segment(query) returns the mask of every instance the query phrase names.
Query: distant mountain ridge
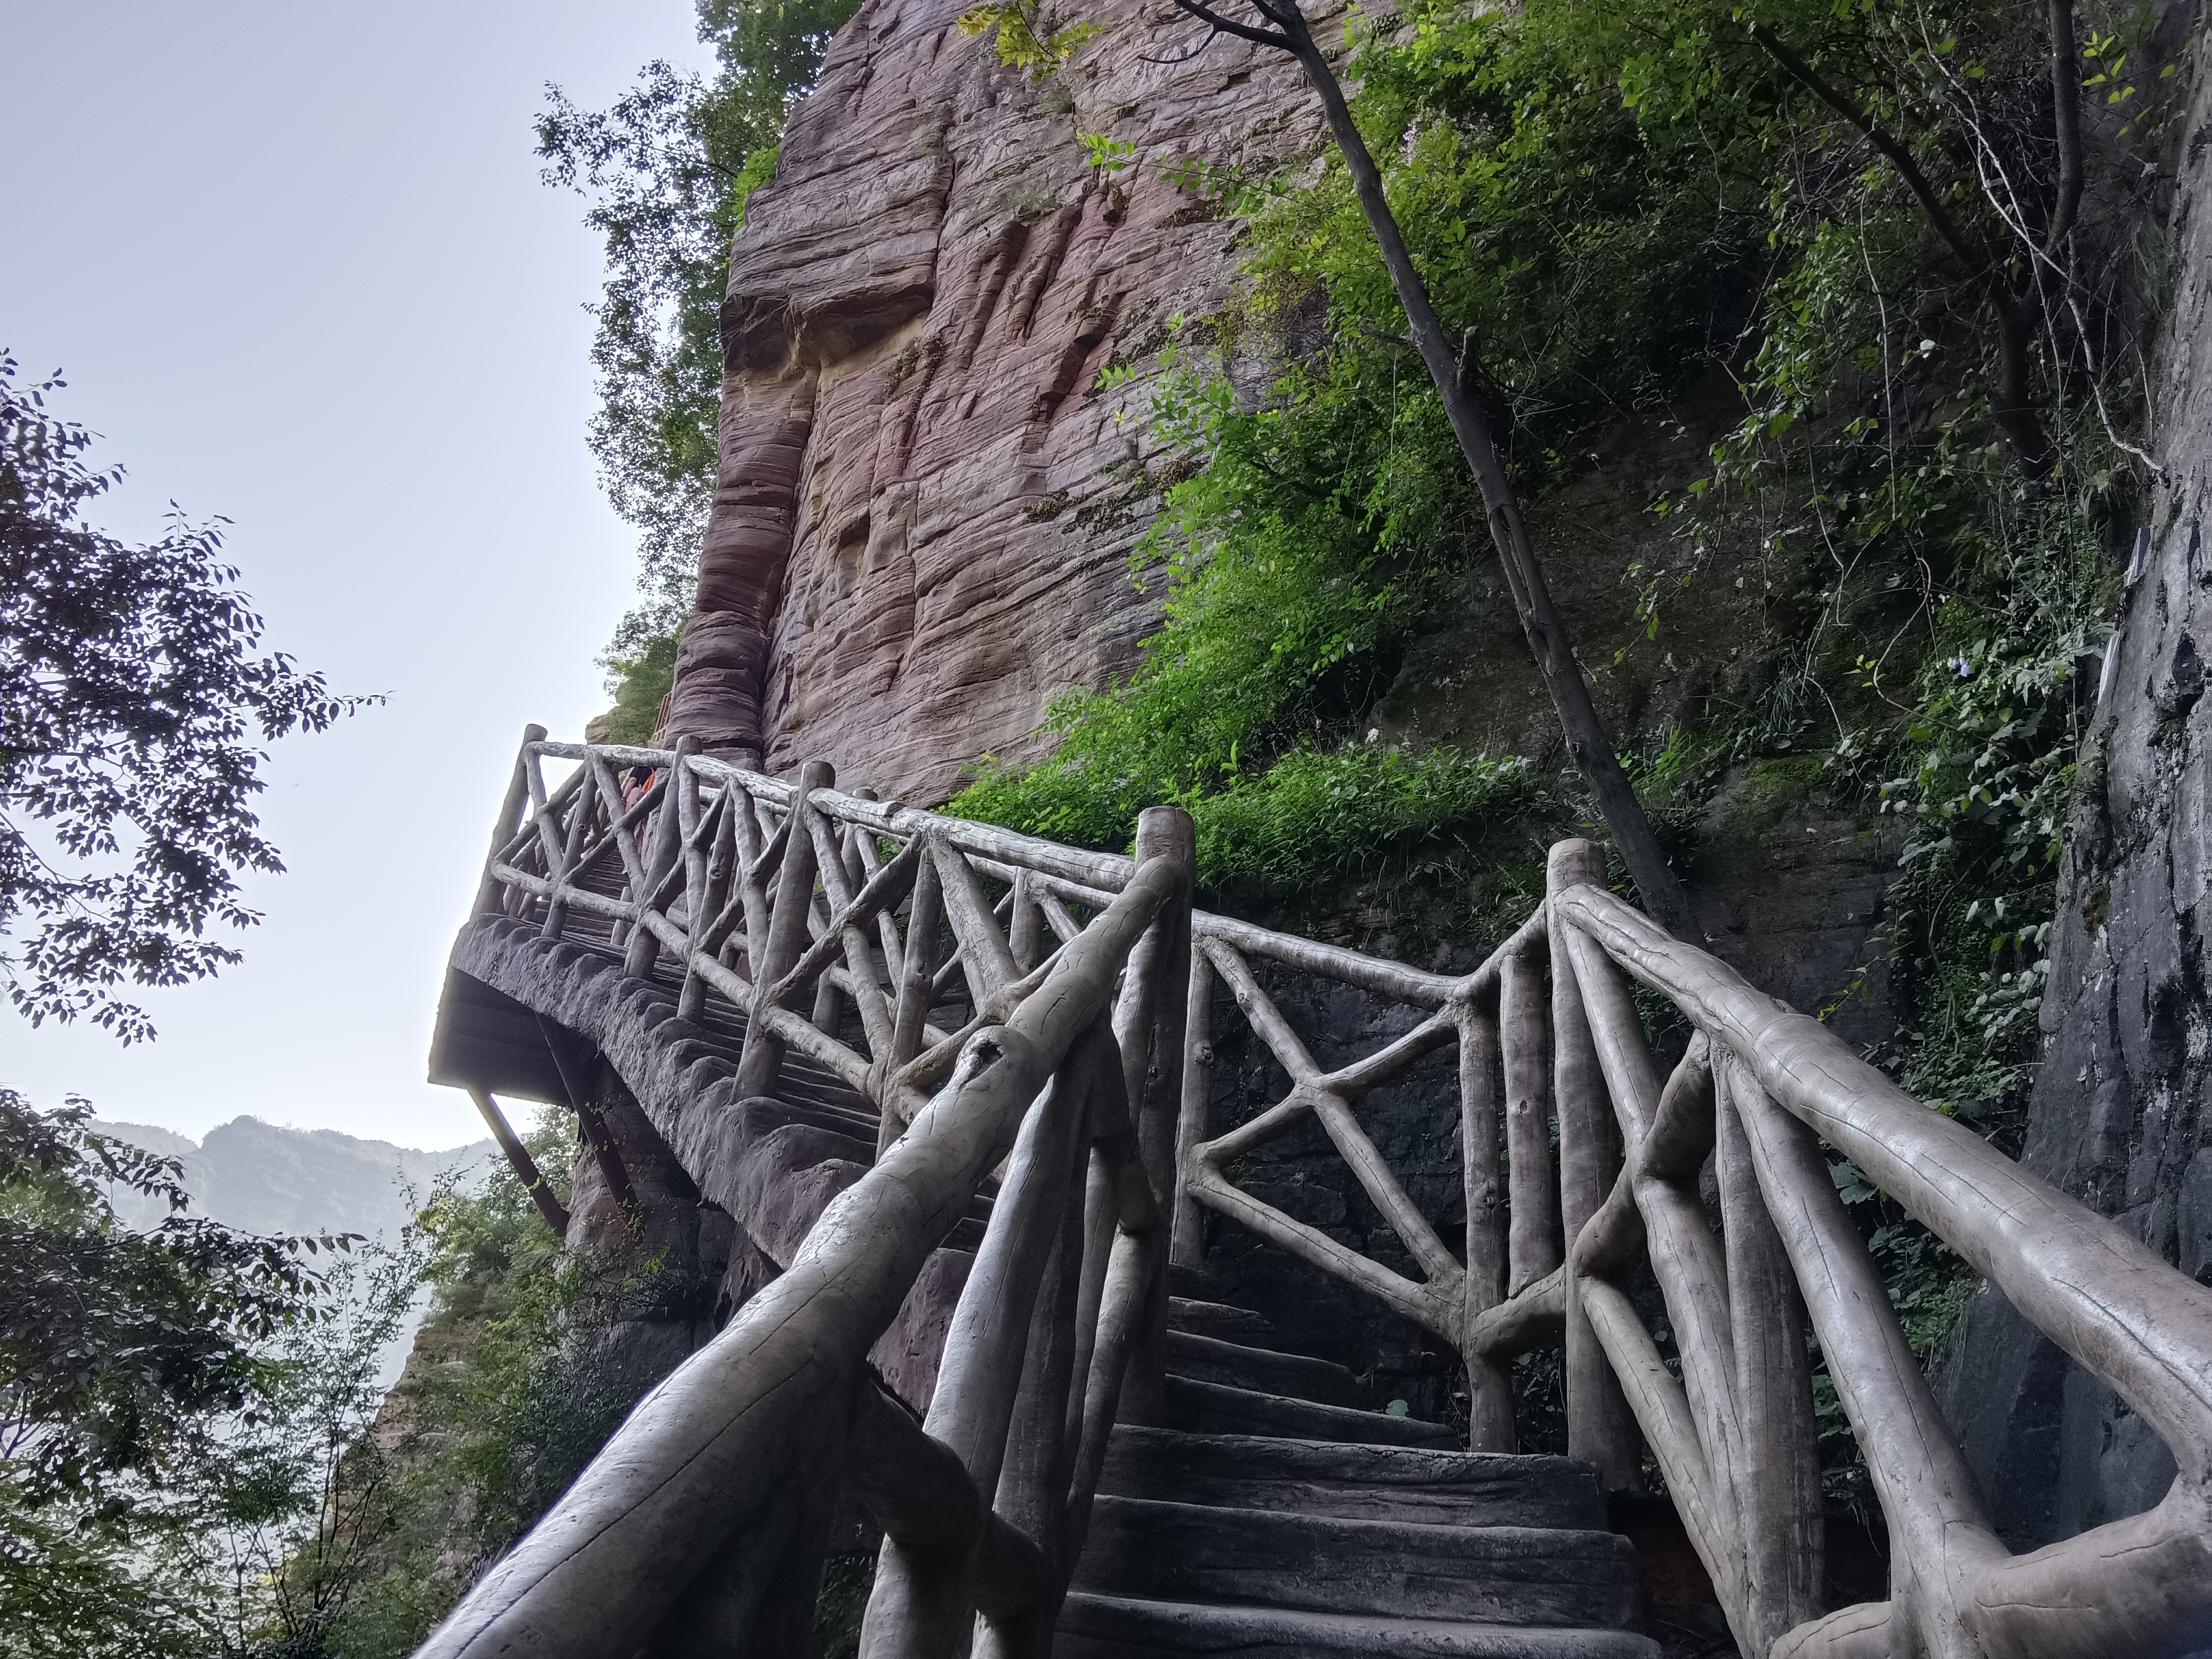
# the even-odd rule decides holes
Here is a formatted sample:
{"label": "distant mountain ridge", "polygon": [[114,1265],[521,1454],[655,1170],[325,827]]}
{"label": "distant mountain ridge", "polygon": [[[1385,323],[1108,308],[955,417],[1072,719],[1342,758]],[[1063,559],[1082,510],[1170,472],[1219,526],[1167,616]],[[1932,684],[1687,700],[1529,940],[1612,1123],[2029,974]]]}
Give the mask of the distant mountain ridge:
{"label": "distant mountain ridge", "polygon": [[[358,1138],[330,1129],[302,1130],[243,1115],[213,1129],[201,1141],[154,1126],[95,1121],[94,1127],[127,1142],[179,1160],[194,1212],[245,1231],[283,1234],[350,1232],[374,1237],[395,1236],[441,1176],[457,1170],[471,1185],[488,1176],[497,1149],[489,1139],[444,1151],[425,1151]],[[126,1224],[143,1229],[157,1224],[168,1212],[160,1201],[125,1189],[111,1196],[117,1213]]]}

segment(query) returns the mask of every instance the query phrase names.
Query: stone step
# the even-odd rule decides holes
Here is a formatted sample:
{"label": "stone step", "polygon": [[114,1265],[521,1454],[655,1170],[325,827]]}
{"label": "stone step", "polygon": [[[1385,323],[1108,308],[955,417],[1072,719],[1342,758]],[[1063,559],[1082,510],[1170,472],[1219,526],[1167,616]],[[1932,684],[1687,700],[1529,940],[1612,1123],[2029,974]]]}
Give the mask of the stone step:
{"label": "stone step", "polygon": [[1590,1467],[1566,1458],[1445,1451],[1415,1447],[1338,1443],[1237,1435],[1199,1435],[1124,1425],[1113,1431],[1099,1489],[1103,1493],[1227,1508],[1257,1509],[1331,1517],[1465,1527],[1503,1526],[1601,1530],[1607,1526],[1606,1506]]}
{"label": "stone step", "polygon": [[1166,1363],[1169,1372],[1182,1377],[1337,1407],[1352,1407],[1358,1396],[1354,1381],[1347,1369],[1329,1362],[1226,1340],[1216,1337],[1170,1328],[1167,1334]]}
{"label": "stone step", "polygon": [[1632,1629],[1639,1615],[1639,1589],[1634,1550],[1626,1537],[1603,1531],[1509,1527],[1472,1528],[1370,1521],[1104,1496],[1097,1498],[1073,1587],[1099,1593],[1165,1601],[1266,1605],[1322,1612],[1516,1625]]}
{"label": "stone step", "polygon": [[1647,1638],[1624,1631],[1566,1628],[1516,1628],[1470,1621],[1387,1618],[1260,1606],[1219,1606],[1150,1601],[1079,1592],[1065,1598],[1054,1645],[1054,1659],[1149,1659],[1150,1656],[1194,1654],[1210,1659],[1660,1659],[1660,1649]]}
{"label": "stone step", "polygon": [[1193,1433],[1243,1435],[1380,1445],[1422,1446],[1457,1450],[1457,1436],[1445,1425],[1314,1402],[1170,1374],[1165,1382],[1170,1426]]}
{"label": "stone step", "polygon": [[1261,1346],[1274,1336],[1274,1327],[1260,1314],[1218,1302],[1177,1296],[1170,1297],[1169,1321],[1170,1328]]}

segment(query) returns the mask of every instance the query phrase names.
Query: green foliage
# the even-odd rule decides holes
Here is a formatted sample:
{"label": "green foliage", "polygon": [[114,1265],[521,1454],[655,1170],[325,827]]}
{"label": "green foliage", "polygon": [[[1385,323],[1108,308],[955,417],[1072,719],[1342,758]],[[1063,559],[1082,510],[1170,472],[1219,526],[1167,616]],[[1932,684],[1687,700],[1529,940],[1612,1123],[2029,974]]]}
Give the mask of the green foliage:
{"label": "green foliage", "polygon": [[1916,976],[1911,1001],[1917,1011],[1900,1057],[1901,1080],[1919,1097],[2016,1147],[2035,1049],[2037,1008],[2048,971],[2061,844],[2082,736],[2094,708],[2103,623],[2117,603],[2118,573],[2103,555],[2100,530],[2117,515],[2108,478],[2038,502],[1997,550],[1997,564],[1939,605],[1893,775],[1881,787],[1883,809],[1903,818],[1910,832],[1891,892],[1896,952]]}
{"label": "green foliage", "polygon": [[605,112],[582,111],[556,88],[537,126],[546,182],[581,191],[593,200],[585,222],[604,239],[607,270],[592,350],[601,402],[589,436],[611,503],[641,532],[641,606],[623,623],[609,656],[635,658],[653,637],[672,634],[685,611],[714,475],[721,363],[718,323],[731,246],[751,191],[773,173],[787,112],[813,83],[830,40],[857,7],[857,0],[697,0],[700,38],[714,45],[720,66],[711,81],[656,61],[641,70],[637,84]]}
{"label": "green foliage", "polygon": [[[1724,776],[1899,825],[1902,857],[1888,896],[1891,995],[1905,1029],[1878,1060],[1918,1096],[2015,1151],[2032,1070],[2063,823],[2116,586],[2112,560],[2140,511],[2144,478],[2126,437],[2143,397],[2127,373],[2135,223],[2177,106],[2144,51],[2150,14],[2118,9],[2089,18],[2089,94],[2126,106],[2123,156],[2099,158],[2073,234],[2041,249],[2057,181],[2044,41],[2014,9],[1991,3],[1813,3],[1531,0],[1515,9],[1419,4],[1356,44],[1354,109],[1424,278],[1499,432],[1516,483],[1535,502],[1630,441],[1705,426],[1716,437],[1704,475],[1649,505],[1680,556],[1632,568],[1639,649],[1663,650],[1728,574],[1761,596],[1743,684],[1663,733],[1627,737],[1638,787],[1683,835]],[[1094,845],[1123,843],[1142,805],[1179,800],[1197,816],[1207,872],[1308,884],[1390,845],[1375,825],[1440,826],[1540,786],[1493,761],[1463,797],[1415,774],[1459,757],[1395,757],[1358,741],[1403,636],[1432,614],[1461,562],[1486,553],[1481,520],[1340,160],[1331,154],[1291,176],[1236,182],[1235,209],[1250,218],[1241,297],[1170,343],[1165,386],[1138,416],[1174,459],[1152,473],[1164,498],[1136,568],[1168,577],[1164,622],[1126,682],[1060,698],[1045,725],[1053,750],[1029,768],[988,767],[953,809]],[[1940,1350],[1974,1280],[1966,1264],[1846,1164],[1837,1171],[1917,1353]],[[2001,311],[2008,294],[2033,317],[2022,387],[2048,453],[2026,470],[2017,431],[1991,414],[2008,374]],[[1836,1496],[1864,1498],[1864,1467],[1823,1373],[1823,1443]],[[1216,196],[1223,164],[1200,155],[1160,165],[1179,187]],[[1822,78],[1824,97],[1746,29],[1753,20]],[[1117,362],[1093,395],[1121,393],[1138,365]],[[1873,148],[1838,102],[1882,129],[1890,152]],[[1120,168],[1136,156],[1100,139],[1093,165]]]}
{"label": "green foliage", "polygon": [[[312,1654],[358,1582],[362,1553],[389,1523],[389,1483],[378,1447],[363,1437],[380,1403],[379,1358],[411,1306],[421,1265],[412,1240],[350,1255],[350,1237],[255,1237],[187,1214],[176,1164],[94,1131],[82,1101],[46,1115],[0,1090],[0,1654],[6,1659],[203,1659],[206,1655]],[[174,1212],[154,1231],[137,1234],[119,1224],[106,1199],[114,1185],[166,1200]]]}
{"label": "green foliage", "polygon": [[1193,802],[1200,878],[1214,884],[1241,877],[1295,889],[1340,876],[1405,867],[1417,854],[1446,851],[1438,842],[1453,830],[1526,811],[1540,802],[1546,793],[1527,763],[1516,757],[1496,761],[1438,748],[1418,754],[1374,746],[1327,752],[1300,747],[1287,752],[1256,777]]}
{"label": "green foliage", "polygon": [[657,728],[659,708],[672,688],[678,635],[672,632],[646,635],[631,653],[610,655],[605,661],[609,671],[608,688],[614,698],[613,707],[604,717],[606,742],[620,744],[647,745]]}
{"label": "green foliage", "polygon": [[[351,1243],[342,1237],[262,1238],[188,1214],[177,1164],[90,1128],[91,1108],[80,1099],[43,1115],[15,1092],[0,1088],[0,1451],[27,1497],[108,1501],[110,1483],[131,1476],[156,1476],[205,1417],[249,1409],[270,1381],[257,1346],[284,1326],[316,1317],[323,1283],[307,1258]],[[112,1182],[167,1202],[174,1213],[152,1233],[133,1233],[117,1223],[102,1185]]]}
{"label": "green foliage", "polygon": [[[388,1412],[395,1425],[393,1522],[330,1639],[339,1659],[398,1659],[412,1650],[477,1571],[534,1523],[599,1449],[649,1382],[624,1364],[611,1328],[668,1299],[667,1276],[657,1257],[635,1261],[636,1250],[564,1249],[520,1182],[499,1175],[474,1192],[443,1188],[421,1213],[433,1303],[416,1343],[418,1358],[394,1392]],[[524,1141],[564,1203],[577,1151],[573,1116],[549,1110]]]}
{"label": "green foliage", "polygon": [[1136,150],[1134,141],[1115,139],[1106,133],[1079,132],[1077,137],[1085,149],[1087,165],[1103,173],[1120,172],[1133,165]]}
{"label": "green foliage", "polygon": [[963,12],[957,21],[963,33],[971,37],[990,33],[1000,63],[1024,70],[1034,83],[1041,83],[1061,69],[1100,32],[1097,24],[1079,19],[1062,23],[1048,7],[1026,3],[1026,0],[1004,0],[1003,3],[980,4]]}
{"label": "green foliage", "polygon": [[[1165,580],[1164,622],[1125,684],[1063,694],[1047,716],[1055,752],[1027,769],[989,766],[950,810],[1061,839],[1101,846],[1127,842],[1142,806],[1173,800],[1224,826],[1203,854],[1212,872],[1279,876],[1328,866],[1335,854],[1320,840],[1300,850],[1285,836],[1346,830],[1364,779],[1378,787],[1367,826],[1376,843],[1401,847],[1449,827],[1452,813],[1504,799],[1501,781],[1519,775],[1479,757],[1389,757],[1357,743],[1339,754],[1389,680],[1380,649],[1435,592],[1457,549],[1442,522],[1469,494],[1440,422],[1423,420],[1420,392],[1389,363],[1341,357],[1287,366],[1260,408],[1242,407],[1222,376],[1177,341],[1149,416],[1176,453],[1151,481],[1164,487],[1164,505],[1132,561],[1141,581]],[[1229,843],[1235,825],[1273,838],[1242,851]]]}
{"label": "green foliage", "polygon": [[260,654],[263,623],[221,556],[221,520],[194,526],[178,514],[158,540],[135,547],[91,526],[85,514],[123,475],[88,465],[89,432],[46,412],[60,379],[19,386],[15,360],[0,351],[0,980],[12,1005],[33,1024],[86,1017],[129,1042],[153,1035],[143,1012],[114,994],[118,985],[169,986],[204,977],[240,958],[208,933],[258,921],[242,897],[239,877],[283,868],[253,809],[268,741],[297,730],[319,731],[375,698],[340,697],[283,653]]}
{"label": "green foliage", "polygon": [[[607,1327],[634,1309],[652,1274],[630,1273],[587,1250],[565,1251],[519,1182],[500,1179],[475,1194],[446,1194],[422,1217],[433,1249],[428,1277],[434,1297],[428,1329],[454,1340],[456,1360],[410,1384],[410,1403],[422,1425],[438,1424],[440,1451],[432,1482],[451,1481],[463,1492],[472,1540],[484,1555],[497,1552],[535,1520],[589,1459],[632,1403],[636,1389],[596,1362],[595,1352]],[[572,1121],[549,1113],[528,1144],[566,1202],[564,1176],[574,1161]]]}

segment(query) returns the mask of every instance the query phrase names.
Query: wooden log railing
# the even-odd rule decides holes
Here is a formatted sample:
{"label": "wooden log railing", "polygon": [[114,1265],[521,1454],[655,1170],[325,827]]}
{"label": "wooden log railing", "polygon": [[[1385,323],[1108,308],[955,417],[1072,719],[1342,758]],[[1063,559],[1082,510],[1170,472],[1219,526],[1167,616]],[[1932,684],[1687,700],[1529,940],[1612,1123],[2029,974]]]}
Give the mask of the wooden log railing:
{"label": "wooden log railing", "polygon": [[[765,1093],[794,1049],[865,1092],[883,1113],[877,1164],[826,1210],[786,1271],[640,1406],[569,1493],[469,1595],[424,1652],[572,1656],[694,1647],[797,1655],[805,1647],[828,1505],[842,1480],[887,1536],[862,1640],[866,1655],[1042,1654],[1081,1541],[1113,1421],[1157,1419],[1166,1260],[1200,1261],[1204,1212],[1223,1214],[1375,1297],[1455,1348],[1468,1365],[1473,1449],[1513,1450],[1512,1360],[1538,1346],[1563,1345],[1570,1449],[1617,1488],[1636,1485],[1648,1444],[1746,1655],[2046,1659],[2174,1653],[2212,1639],[2212,1293],[1892,1084],[1826,1032],[1613,896],[1589,842],[1553,848],[1545,902],[1471,975],[1442,975],[1190,909],[1191,828],[1180,813],[1146,813],[1133,859],[1073,849],[836,789],[826,766],[776,781],[689,752],[552,744],[532,729],[495,835],[477,907],[571,937],[596,926],[635,974],[680,967],[686,1014],[715,992],[749,1014],[742,1080]],[[1998,1540],[1832,1178],[1823,1144],[1864,1170],[2164,1436],[2179,1474],[2155,1509],[2018,1558]],[[1863,1451],[1893,1537],[1890,1599],[1826,1613],[1807,1324]],[[1361,1101],[1443,1050],[1455,1049],[1467,1222],[1456,1250],[1431,1224],[1358,1121]],[[1003,1176],[922,1421],[869,1378],[865,1360],[921,1268],[994,1170]],[[1400,1240],[1419,1278],[1382,1265],[1237,1188],[1237,1160],[1312,1118]],[[1412,1012],[1375,1051],[1325,1070],[1261,983],[1262,974],[1346,984]],[[1210,1133],[1212,1016],[1217,980],[1291,1079],[1285,1098],[1218,1136]],[[1632,978],[1680,1011],[1692,1036],[1662,1079],[1627,983]],[[1629,1291],[1647,1267],[1663,1297],[1671,1364]],[[1699,1192],[1709,1167],[1719,1194],[1717,1223]]]}
{"label": "wooden log railing", "polygon": [[[781,782],[693,753],[554,744],[530,730],[477,895],[477,912],[621,952],[629,974],[679,971],[678,1012],[698,1018],[714,992],[746,1013],[740,1088],[772,1096],[786,1055],[796,1050],[866,1093],[884,1114],[877,1160],[825,1209],[782,1272],[641,1403],[552,1510],[476,1584],[421,1651],[442,1659],[519,1652],[562,1659],[641,1651],[808,1655],[816,1584],[841,1490],[868,1510],[885,1537],[862,1638],[870,1658],[1044,1655],[1084,1536],[1114,1421],[1157,1413],[1167,1255],[1166,1197],[1146,1170],[1171,1178],[1193,855],[1189,819],[1173,809],[1146,813],[1136,860],[1099,857],[836,791],[826,765]],[[927,1416],[919,1419],[871,1373],[867,1355],[994,1170],[1000,1174],[988,1226],[953,1316]],[[566,1081],[565,1033],[545,1032]],[[574,764],[549,788],[547,763]]]}
{"label": "wooden log railing", "polygon": [[[1745,1655],[1773,1659],[2069,1659],[2179,1654],[2212,1643],[2212,1295],[2117,1227],[2032,1176],[1966,1128],[1914,1101],[1814,1020],[1759,993],[1707,952],[1674,939],[1606,889],[1601,849],[1571,841],[1552,849],[1546,902],[1472,974],[1449,979],[1196,915],[1173,1247],[1195,1260],[1200,1207],[1218,1212],[1383,1302],[1457,1349],[1468,1368],[1473,1449],[1515,1449],[1510,1362],[1536,1346],[1564,1344],[1569,1446],[1616,1489],[1637,1485],[1647,1443]],[[1822,1143],[1859,1167],[2156,1429],[2176,1457],[2178,1478],[2157,1507],[2016,1557],[2000,1542],[1833,1180]],[[1357,1121],[1358,1102],[1437,1049],[1456,1044],[1467,1224],[1458,1253],[1430,1226]],[[1890,1599],[1824,1612],[1823,1534],[1806,1324],[1808,1316],[1891,1530]],[[1241,1190],[1230,1177],[1236,1160],[1310,1118],[1316,1120],[1420,1273],[1413,1279]],[[1258,981],[1251,962],[1354,985],[1415,1012],[1411,1028],[1366,1056],[1324,1070]],[[1215,975],[1291,1080],[1285,1097],[1227,1133],[1208,1137],[1206,1013]],[[1662,1079],[1626,982],[1632,978],[1674,1005],[1692,1032],[1680,1060]],[[1669,1365],[1629,1289],[1647,1266],[1662,1294],[1676,1359]],[[1709,1164],[1718,1182],[1717,1227],[1699,1193]]]}

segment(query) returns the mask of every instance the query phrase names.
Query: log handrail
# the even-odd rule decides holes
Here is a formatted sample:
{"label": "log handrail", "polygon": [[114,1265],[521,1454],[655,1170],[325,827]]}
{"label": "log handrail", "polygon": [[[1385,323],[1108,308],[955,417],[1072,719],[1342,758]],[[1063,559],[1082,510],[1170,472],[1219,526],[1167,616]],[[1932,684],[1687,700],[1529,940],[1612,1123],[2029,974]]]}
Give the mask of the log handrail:
{"label": "log handrail", "polygon": [[[1655,1459],[1743,1651],[1759,1659],[2072,1659],[2167,1653],[2212,1627],[2212,1292],[1896,1086],[1831,1035],[1607,891],[1601,850],[1581,841],[1553,848],[1544,902],[1471,974],[1442,975],[1188,908],[1194,861],[1187,817],[1148,812],[1133,858],[1081,850],[836,788],[826,766],[780,781],[690,751],[550,742],[530,729],[494,836],[477,908],[558,934],[602,923],[634,974],[672,957],[692,1018],[711,990],[748,1012],[745,1090],[769,1093],[793,1048],[864,1092],[882,1113],[877,1164],[827,1209],[784,1272],[640,1406],[568,1495],[476,1587],[423,1650],[441,1659],[520,1650],[575,1659],[635,1644],[642,1631],[797,1656],[821,1548],[825,1474],[867,1506],[887,1536],[861,1643],[866,1656],[1046,1655],[1115,1423],[1158,1413],[1166,1262],[1201,1262],[1204,1212],[1222,1214],[1379,1300],[1457,1349],[1468,1368],[1473,1449],[1515,1449],[1511,1362],[1533,1348],[1564,1345],[1570,1450],[1622,1489]],[[2179,1474],[2153,1510],[2021,1557],[1999,1541],[1829,1171],[1831,1154],[1850,1158],[2166,1438]],[[1818,1340],[1893,1538],[1889,1599],[1827,1612],[1808,1336]],[[1455,1051],[1466,1223],[1457,1249],[1441,1237],[1359,1122],[1361,1101],[1445,1048]],[[1312,1117],[1405,1248],[1410,1277],[1239,1189],[1236,1161]],[[865,1356],[993,1170],[1002,1182],[922,1419],[869,1376]],[[1298,975],[1352,987],[1408,1012],[1372,1050],[1325,1066],[1269,987]],[[1290,1079],[1285,1097],[1217,1135],[1209,1125],[1217,985]],[[1692,1035],[1671,1073],[1656,1066],[1630,980],[1679,1010]],[[1671,1364],[1629,1291],[1647,1268],[1664,1298]]]}

